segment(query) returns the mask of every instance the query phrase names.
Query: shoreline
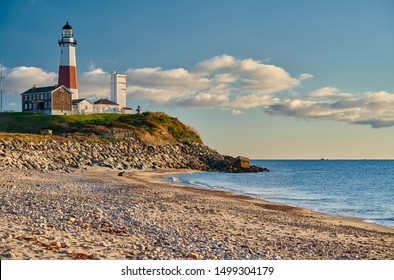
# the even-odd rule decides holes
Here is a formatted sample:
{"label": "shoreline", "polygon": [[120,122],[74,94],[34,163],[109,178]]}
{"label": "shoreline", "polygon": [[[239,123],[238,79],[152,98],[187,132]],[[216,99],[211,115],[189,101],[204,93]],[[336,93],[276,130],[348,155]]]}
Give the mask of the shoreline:
{"label": "shoreline", "polygon": [[187,184],[175,182],[170,182],[165,179],[170,175],[175,174],[182,174],[189,173],[202,172],[204,171],[192,170],[192,171],[185,169],[185,171],[181,171],[177,172],[176,170],[171,170],[168,175],[162,175],[158,176],[158,182],[161,176],[161,182],[176,185],[183,187],[189,187],[193,189],[202,190],[212,191],[213,193],[218,192],[229,193],[238,196],[242,198],[243,197],[248,200],[249,199],[255,199],[264,203],[269,203],[275,205],[280,205],[286,207],[291,207],[314,213],[318,215],[326,216],[331,217],[337,220],[342,221],[347,221],[353,224],[354,223],[359,224],[360,227],[364,228],[368,228],[375,229],[381,231],[394,233],[394,228],[379,224],[375,223],[369,222],[362,218],[349,216],[344,216],[327,213],[317,211],[312,209],[296,206],[290,205],[283,203],[266,200],[262,198],[251,196],[244,194],[233,192],[229,190],[215,190],[207,188],[199,188],[198,186],[194,186],[190,184]]}
{"label": "shoreline", "polygon": [[0,259],[127,259],[131,260],[148,259],[224,259],[337,259],[394,259],[394,230],[376,225],[363,222],[355,218],[338,217],[222,191],[200,189],[165,181],[166,176],[193,171],[187,170],[128,171],[121,177],[118,171],[100,167],[91,167],[74,170],[70,173],[63,172],[15,171],[0,171],[4,183],[0,184],[1,197],[0,208]]}
{"label": "shoreline", "polygon": [[[177,175],[181,174],[190,173],[201,172],[203,171],[183,169],[185,170],[163,170],[158,174],[147,175],[152,179],[150,182],[153,183],[170,184],[168,185],[190,188],[192,189],[206,191],[211,194],[216,195],[220,195],[222,192],[224,197],[233,196],[251,203],[256,203],[260,202],[266,205],[271,205],[281,207],[290,207],[309,214],[314,214],[318,216],[324,217],[338,221],[342,224],[350,225],[366,229],[371,229],[380,231],[385,232],[394,233],[394,228],[389,227],[382,225],[365,221],[363,218],[347,216],[342,216],[333,214],[325,213],[306,208],[290,205],[282,203],[269,201],[265,199],[238,193],[227,190],[215,190],[207,188],[201,188],[194,186],[190,184],[186,184],[175,182],[170,182],[166,180],[170,175],[177,174]],[[139,171],[142,172],[156,172],[154,171]],[[140,174],[134,174],[138,176],[142,174]]]}

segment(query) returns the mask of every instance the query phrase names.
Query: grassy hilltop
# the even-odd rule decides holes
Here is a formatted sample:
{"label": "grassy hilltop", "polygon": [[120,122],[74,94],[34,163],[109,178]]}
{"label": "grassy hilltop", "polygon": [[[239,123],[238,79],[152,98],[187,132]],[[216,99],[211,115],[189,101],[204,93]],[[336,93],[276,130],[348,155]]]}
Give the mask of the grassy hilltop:
{"label": "grassy hilltop", "polygon": [[0,113],[0,131],[11,133],[31,133],[40,134],[41,130],[46,129],[52,129],[54,134],[73,133],[102,135],[103,134],[110,134],[114,132],[131,132],[137,138],[148,144],[172,144],[178,142],[195,142],[202,143],[200,136],[196,130],[182,123],[177,119],[160,112],[146,112],[139,115],[105,114],[77,115],[52,115],[29,113]]}

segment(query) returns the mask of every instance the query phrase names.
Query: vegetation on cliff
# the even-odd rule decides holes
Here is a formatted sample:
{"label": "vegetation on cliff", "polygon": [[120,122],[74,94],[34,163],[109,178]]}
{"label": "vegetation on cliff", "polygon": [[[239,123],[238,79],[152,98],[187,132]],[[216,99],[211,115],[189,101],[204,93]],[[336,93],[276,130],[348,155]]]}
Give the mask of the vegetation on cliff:
{"label": "vegetation on cliff", "polygon": [[81,115],[51,115],[28,113],[2,113],[0,116],[0,131],[11,133],[31,133],[40,134],[41,130],[46,129],[52,130],[55,135],[74,133],[82,135],[101,135],[117,133],[130,133],[136,138],[147,144],[173,144],[179,142],[190,142],[203,143],[197,131],[191,127],[184,124],[176,118],[167,115],[161,112],[146,112],[141,114],[126,115],[120,114],[103,114]]}
{"label": "vegetation on cliff", "polygon": [[[160,112],[148,112],[138,115],[104,114],[82,115],[61,115],[53,116],[40,114],[18,113],[0,113],[0,170],[5,168],[34,169],[43,171],[52,170],[65,170],[87,166],[99,165],[121,170],[133,169],[180,168],[187,168],[206,171],[241,172],[259,172],[268,170],[263,168],[249,165],[249,158],[245,167],[241,165],[238,158],[223,155],[203,144],[199,135],[196,130],[182,123],[177,119]],[[98,140],[94,137],[98,135],[108,135],[113,136],[114,141]],[[45,128],[53,131],[54,136],[43,136],[39,135]],[[72,134],[75,139],[60,137]],[[125,134],[123,138],[116,138],[117,135]]]}

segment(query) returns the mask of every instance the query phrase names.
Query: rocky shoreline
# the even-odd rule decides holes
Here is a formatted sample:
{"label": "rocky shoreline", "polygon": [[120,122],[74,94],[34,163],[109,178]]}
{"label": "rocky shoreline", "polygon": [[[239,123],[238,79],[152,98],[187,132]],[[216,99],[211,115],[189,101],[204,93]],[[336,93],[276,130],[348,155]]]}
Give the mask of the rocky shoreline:
{"label": "rocky shoreline", "polygon": [[125,140],[111,141],[91,141],[64,139],[63,141],[42,137],[42,141],[14,140],[0,140],[0,169],[16,168],[22,170],[55,171],[70,171],[70,168],[80,168],[88,166],[101,166],[113,169],[120,170],[138,169],[142,170],[163,168],[186,169],[205,171],[236,172],[257,172],[268,171],[268,169],[254,166],[241,167],[237,165],[237,158],[223,155],[205,145],[198,143],[178,143],[174,145],[165,145],[151,146],[133,138],[129,138]]}

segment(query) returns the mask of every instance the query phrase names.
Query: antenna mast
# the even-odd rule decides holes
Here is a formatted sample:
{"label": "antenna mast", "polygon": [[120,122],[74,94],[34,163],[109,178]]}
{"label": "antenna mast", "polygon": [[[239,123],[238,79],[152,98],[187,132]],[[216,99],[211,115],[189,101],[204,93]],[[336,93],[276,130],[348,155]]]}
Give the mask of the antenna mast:
{"label": "antenna mast", "polygon": [[0,66],[0,113],[3,112],[3,86],[4,82],[3,69],[3,65],[1,61]]}

